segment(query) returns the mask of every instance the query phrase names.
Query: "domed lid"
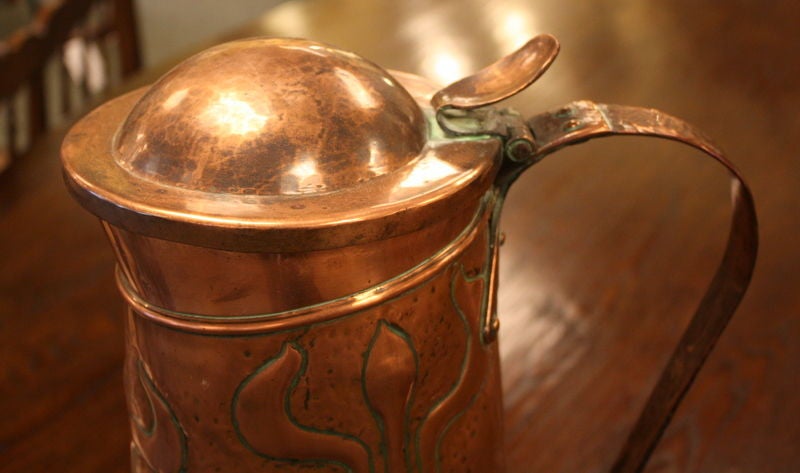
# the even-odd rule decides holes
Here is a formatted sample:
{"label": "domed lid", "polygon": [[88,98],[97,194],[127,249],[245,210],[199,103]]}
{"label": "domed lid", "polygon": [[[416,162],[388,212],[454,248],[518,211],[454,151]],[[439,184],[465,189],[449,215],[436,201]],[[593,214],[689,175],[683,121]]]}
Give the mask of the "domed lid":
{"label": "domed lid", "polygon": [[519,82],[512,73],[524,58],[538,57],[539,66],[550,60],[544,54],[518,53],[442,90],[414,75],[387,71],[354,54],[309,40],[256,38],[224,44],[187,59],[152,85],[110,101],[81,119],[63,140],[62,157],[68,187],[83,205],[104,220],[137,233],[209,247],[246,251],[297,251],[344,246],[416,231],[454,212],[477,208],[499,167],[501,139],[473,130],[467,133],[439,128],[443,110],[463,110],[488,105],[517,90]]}
{"label": "domed lid", "polygon": [[120,128],[114,148],[114,158],[120,166],[139,178],[161,184],[207,192],[255,195],[278,195],[329,192],[349,187],[396,170],[418,156],[426,143],[427,127],[423,113],[409,93],[385,70],[353,54],[310,41],[278,39],[249,39],[215,47],[188,59],[157,82],[136,104]]}

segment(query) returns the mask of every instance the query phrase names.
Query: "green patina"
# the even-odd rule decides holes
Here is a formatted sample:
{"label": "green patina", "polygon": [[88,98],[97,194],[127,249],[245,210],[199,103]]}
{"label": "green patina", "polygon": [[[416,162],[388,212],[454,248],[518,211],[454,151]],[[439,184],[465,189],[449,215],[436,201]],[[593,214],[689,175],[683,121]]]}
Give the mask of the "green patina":
{"label": "green patina", "polygon": [[[167,402],[165,398],[156,387],[154,382],[147,373],[141,360],[137,360],[137,372],[139,381],[144,387],[149,406],[153,416],[153,424],[149,429],[138,421],[132,419],[137,429],[144,435],[151,438],[155,433],[158,427],[158,423],[155,406],[151,396],[155,396],[159,403],[166,412],[173,426],[177,431],[179,440],[181,457],[179,469],[176,473],[185,473],[188,459],[188,443],[186,434],[183,428],[180,424],[174,412]],[[148,463],[148,467],[154,470],[145,457],[137,448],[140,457]]]}
{"label": "green patina", "polygon": [[300,424],[293,415],[291,407],[291,398],[308,366],[308,356],[306,350],[295,340],[284,342],[278,354],[267,360],[255,371],[244,379],[234,393],[231,404],[231,419],[234,429],[241,444],[252,453],[260,457],[274,461],[295,464],[311,465],[322,467],[333,465],[343,468],[349,473],[353,473],[353,469],[348,465],[336,460],[319,459],[279,458],[257,451],[248,441],[240,429],[236,413],[236,409],[242,390],[255,378],[261,373],[283,357],[290,346],[301,355],[301,365],[291,380],[284,399],[284,413],[289,421],[300,430],[319,434],[332,436],[356,443],[365,450],[368,460],[370,473],[375,473],[373,455],[370,448],[360,439],[352,435],[331,430],[318,429],[313,427]]}
{"label": "green patina", "polygon": [[[381,328],[385,328],[403,339],[413,356],[415,367],[415,380],[418,376],[419,370],[419,355],[409,334],[399,327],[385,320],[380,320],[363,356],[361,383],[362,394],[366,404],[380,432],[381,438],[380,451],[384,459],[385,471],[389,471],[386,434],[383,420],[370,401],[367,391],[366,384],[366,374],[368,362],[379,336]],[[404,408],[404,421],[405,429],[404,450],[408,472],[412,471],[412,464],[411,453],[409,447],[411,443],[410,436],[410,412],[414,402],[416,390],[412,387],[408,401]]]}

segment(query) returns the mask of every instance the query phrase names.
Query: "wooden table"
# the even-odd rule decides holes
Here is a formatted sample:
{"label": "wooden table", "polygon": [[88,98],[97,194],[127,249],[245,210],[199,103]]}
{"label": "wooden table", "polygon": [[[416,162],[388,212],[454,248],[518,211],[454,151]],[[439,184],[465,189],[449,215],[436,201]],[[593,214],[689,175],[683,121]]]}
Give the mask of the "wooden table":
{"label": "wooden table", "polygon": [[[792,0],[705,2],[652,0],[572,2],[556,0],[435,1],[288,1],[229,37],[257,34],[303,36],[351,49],[388,68],[412,71],[445,81],[470,72],[508,52],[526,38],[540,32],[554,33],[562,42],[562,54],[550,71],[512,104],[527,115],[579,98],[656,107],[693,122],[717,138],[751,183],[760,213],[762,248],[750,292],[698,378],[651,461],[647,472],[787,473],[800,471],[800,258],[798,247],[800,187],[800,61],[800,8]],[[564,151],[531,169],[512,189],[502,224],[509,240],[502,252],[501,313],[510,473],[600,472],[607,469],[720,257],[728,220],[727,181],[722,170],[674,144],[631,138],[600,141]],[[58,150],[64,129],[50,133],[0,177],[0,471],[122,472],[128,469],[128,427],[121,381],[123,306],[112,281],[113,257],[97,222],[70,199],[61,183]],[[155,80],[163,67],[126,84],[128,88]]]}

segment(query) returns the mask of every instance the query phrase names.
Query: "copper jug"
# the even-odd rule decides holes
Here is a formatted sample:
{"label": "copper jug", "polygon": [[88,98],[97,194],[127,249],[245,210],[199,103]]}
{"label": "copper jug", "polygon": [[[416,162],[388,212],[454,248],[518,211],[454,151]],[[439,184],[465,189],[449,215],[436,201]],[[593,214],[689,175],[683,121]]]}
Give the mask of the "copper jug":
{"label": "copper jug", "polygon": [[127,302],[125,384],[132,432],[131,455],[133,472],[464,472],[504,472],[501,395],[495,307],[501,207],[508,188],[525,169],[561,147],[603,135],[643,134],[676,140],[698,148],[725,166],[733,179],[733,221],[725,256],[709,289],[655,387],[614,466],[615,473],[640,471],[686,390],[744,294],[752,271],[758,239],[752,196],[736,170],[700,131],[659,111],[581,101],[526,119],[512,110],[491,106],[530,85],[556,58],[558,42],[544,34],[489,67],[440,90],[422,77],[384,69],[354,54],[319,43],[293,39],[251,39],[220,45],[186,60],[152,85],[106,103],[75,124],[61,150],[66,182],[81,204],[98,216],[118,257],[117,283]]}

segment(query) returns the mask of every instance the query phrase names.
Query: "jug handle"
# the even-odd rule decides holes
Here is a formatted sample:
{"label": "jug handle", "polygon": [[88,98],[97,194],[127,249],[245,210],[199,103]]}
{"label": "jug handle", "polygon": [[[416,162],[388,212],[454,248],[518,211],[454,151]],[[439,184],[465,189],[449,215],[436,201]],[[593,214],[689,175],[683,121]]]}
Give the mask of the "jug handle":
{"label": "jug handle", "polygon": [[731,176],[732,222],[724,255],[708,288],[648,398],[624,445],[610,471],[614,473],[637,473],[642,471],[680,403],[744,295],[749,284],[755,264],[758,244],[757,222],[753,198],[750,190],[739,172],[718,147],[700,131],[682,120],[656,110],[627,106],[598,104],[588,101],[577,101],[555,111],[539,114],[527,120],[534,141],[521,147],[507,140],[505,159],[497,179],[501,194],[505,192],[518,175],[532,164],[563,147],[580,143],[595,138],[614,135],[641,135],[663,138],[680,142],[700,150],[724,166]]}

